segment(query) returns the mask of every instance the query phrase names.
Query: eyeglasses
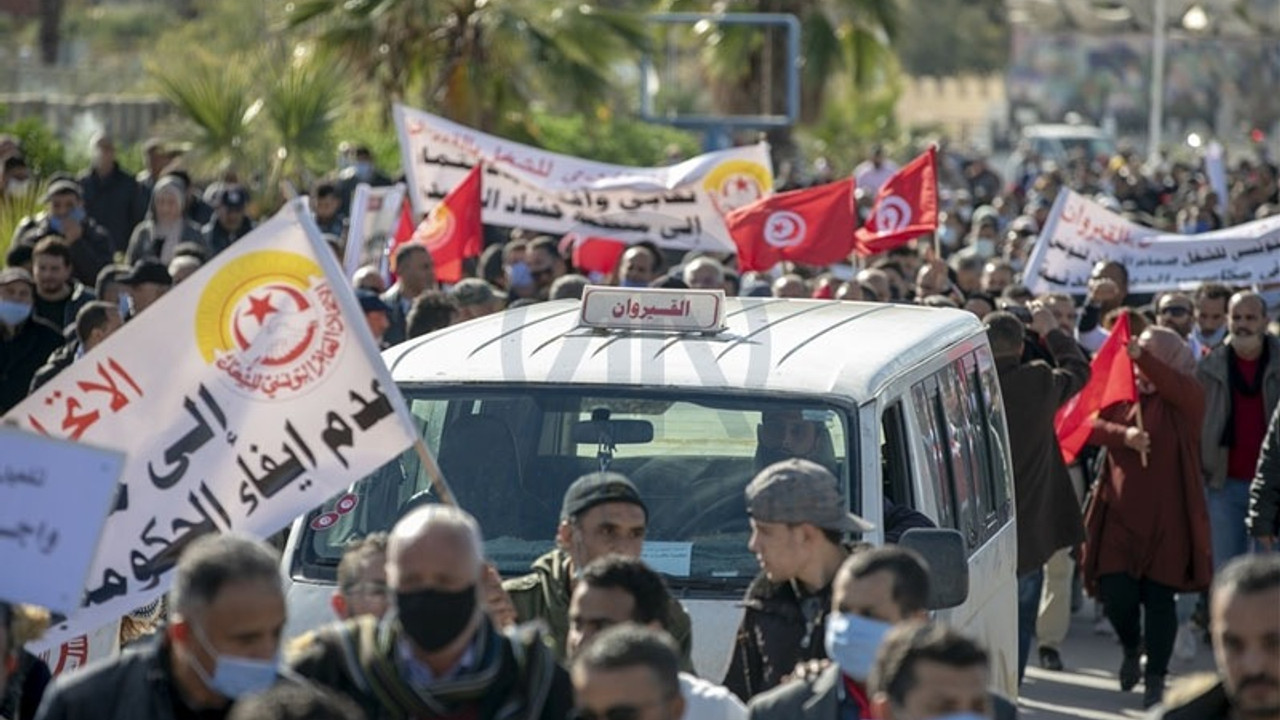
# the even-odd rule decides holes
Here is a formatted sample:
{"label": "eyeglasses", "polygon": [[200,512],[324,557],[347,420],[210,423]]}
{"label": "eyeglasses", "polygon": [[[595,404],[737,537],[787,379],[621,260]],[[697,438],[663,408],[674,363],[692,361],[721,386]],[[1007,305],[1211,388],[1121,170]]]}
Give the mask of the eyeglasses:
{"label": "eyeglasses", "polygon": [[548,268],[536,269],[530,269],[530,275],[535,278],[545,276],[549,276],[554,274],[553,268],[547,267]]}
{"label": "eyeglasses", "polygon": [[343,588],[343,593],[349,595],[356,595],[380,597],[386,597],[389,593],[389,589],[386,583],[371,581],[367,581],[353,584]]}
{"label": "eyeglasses", "polygon": [[1159,310],[1159,315],[1166,315],[1176,317],[1184,317],[1190,314],[1191,311],[1187,308],[1179,306],[1169,306]]}
{"label": "eyeglasses", "polygon": [[655,707],[671,699],[665,698],[647,703],[614,706],[601,711],[597,711],[587,708],[575,708],[569,715],[570,720],[639,720],[646,708]]}

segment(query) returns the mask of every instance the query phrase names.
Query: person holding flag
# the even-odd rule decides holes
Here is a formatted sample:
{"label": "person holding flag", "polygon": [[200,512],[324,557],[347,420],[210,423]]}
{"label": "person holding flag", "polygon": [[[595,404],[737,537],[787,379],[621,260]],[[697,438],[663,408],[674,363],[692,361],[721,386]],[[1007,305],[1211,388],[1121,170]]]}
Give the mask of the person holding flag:
{"label": "person holding flag", "polygon": [[[1106,459],[1086,516],[1087,538],[1081,565],[1086,589],[1104,603],[1106,614],[1123,646],[1124,657],[1119,672],[1120,688],[1126,692],[1144,679],[1144,708],[1160,702],[1177,629],[1175,592],[1200,592],[1208,587],[1212,571],[1209,525],[1200,470],[1200,433],[1204,412],[1204,390],[1195,379],[1195,360],[1187,344],[1172,330],[1149,326],[1138,339],[1131,339],[1123,318],[1095,357],[1094,369],[1109,368],[1097,376],[1105,388],[1087,387],[1077,411],[1093,417],[1087,442],[1105,447]],[[1132,394],[1129,377],[1136,378],[1137,396],[1103,407],[1105,400]],[[1144,644],[1147,660],[1145,669],[1139,665]],[[1136,363],[1136,371],[1125,372],[1127,362]]]}

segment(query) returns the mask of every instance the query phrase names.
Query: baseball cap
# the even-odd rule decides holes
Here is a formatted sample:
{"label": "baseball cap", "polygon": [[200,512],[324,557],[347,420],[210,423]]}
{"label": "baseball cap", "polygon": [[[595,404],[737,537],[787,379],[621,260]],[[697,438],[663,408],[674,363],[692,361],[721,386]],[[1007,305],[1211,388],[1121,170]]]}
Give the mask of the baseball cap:
{"label": "baseball cap", "polygon": [[363,312],[381,311],[391,315],[391,309],[380,297],[377,293],[366,289],[357,289],[356,295]]}
{"label": "baseball cap", "polygon": [[56,195],[70,192],[81,198],[81,189],[79,184],[73,180],[64,178],[56,180],[49,185],[43,197],[43,201],[47,202]]}
{"label": "baseball cap", "polygon": [[585,475],[574,481],[565,493],[560,519],[566,520],[601,504],[615,502],[622,502],[637,505],[645,512],[647,519],[647,509],[633,483],[624,476],[618,473],[601,471]]}
{"label": "baseball cap", "polygon": [[820,528],[840,532],[865,533],[874,530],[875,526],[862,518],[845,510],[846,502],[839,490],[835,476],[824,467],[810,460],[792,458],[769,465],[754,477],[746,489],[746,502],[749,516],[761,522],[786,523],[808,523]]}
{"label": "baseball cap", "polygon": [[172,277],[163,263],[153,259],[142,259],[133,265],[128,272],[119,278],[118,282],[124,285],[136,285],[144,283],[153,283],[170,287],[173,283]]}
{"label": "baseball cap", "polygon": [[34,290],[35,288],[35,282],[31,274],[26,270],[20,267],[11,267],[0,271],[0,286],[18,282],[23,282],[27,284]]}
{"label": "baseball cap", "polygon": [[247,203],[247,194],[245,190],[237,186],[232,186],[223,189],[219,196],[218,201],[218,206],[236,209],[243,209]]}
{"label": "baseball cap", "polygon": [[487,303],[497,298],[505,299],[505,294],[498,291],[487,281],[476,278],[466,278],[457,283],[453,288],[451,293],[457,306],[469,306]]}

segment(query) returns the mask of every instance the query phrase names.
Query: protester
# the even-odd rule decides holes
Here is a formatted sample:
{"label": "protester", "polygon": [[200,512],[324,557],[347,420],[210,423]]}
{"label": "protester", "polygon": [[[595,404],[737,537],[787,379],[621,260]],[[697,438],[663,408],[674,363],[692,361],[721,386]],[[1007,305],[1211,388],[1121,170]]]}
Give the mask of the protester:
{"label": "protester", "polygon": [[91,301],[81,308],[75,319],[74,328],[74,338],[51,353],[46,361],[34,375],[31,384],[31,392],[42,386],[85,354],[93,349],[121,326],[122,320],[117,306],[99,301]]}
{"label": "protester", "polygon": [[125,322],[135,317],[153,304],[172,287],[173,281],[165,265],[156,260],[144,259],[134,264],[127,274],[120,277],[118,281],[123,287],[128,310],[124,316]]}
{"label": "protester", "polygon": [[1107,332],[1099,326],[1107,315],[1125,305],[1128,294],[1128,270],[1123,264],[1115,261],[1098,261],[1092,270],[1083,312],[1080,317],[1078,327],[1078,339],[1085,350],[1091,353],[1097,352],[1107,337]]}
{"label": "protester", "polygon": [[576,700],[573,716],[576,720],[617,720],[621,718],[643,718],[647,720],[680,720],[685,712],[685,701],[681,693],[679,678],[679,659],[675,645],[665,633],[631,624],[624,624],[604,631],[581,653],[575,658],[572,667],[572,677]]}
{"label": "protester", "polygon": [[185,243],[195,244],[211,253],[212,248],[198,226],[185,215],[186,189],[181,179],[170,174],[157,180],[151,194],[150,207],[145,218],[134,227],[128,241],[126,260],[130,265],[144,258],[157,259],[167,265],[174,259],[178,245]]}
{"label": "protester", "polygon": [[50,184],[44,195],[45,211],[30,221],[18,231],[14,244],[33,246],[48,235],[56,235],[63,238],[71,251],[74,278],[85,285],[93,284],[102,267],[110,264],[115,247],[109,233],[87,216],[81,198],[80,186],[70,179],[57,179]]}
{"label": "protester", "polygon": [[[669,624],[667,609],[673,602],[660,575],[638,559],[619,555],[609,555],[593,561],[584,568],[575,586],[570,603],[567,651],[570,658],[576,657],[601,632],[611,627],[630,622],[656,630],[666,631]],[[686,705],[681,720],[746,720],[746,708],[737,697],[724,688],[701,679],[682,670],[679,674],[680,691]]]}
{"label": "protester", "polygon": [[380,349],[384,349],[388,346],[384,341],[384,337],[391,323],[390,319],[391,309],[374,291],[359,289],[355,293],[370,331],[376,343]]}
{"label": "protester", "polygon": [[11,720],[31,720],[35,717],[52,677],[50,669],[46,663],[25,649],[26,643],[38,640],[49,625],[50,617],[48,611],[30,605],[14,604],[0,600],[0,718]]}
{"label": "protester", "polygon": [[1006,262],[1002,260],[991,260],[984,265],[980,281],[980,287],[982,292],[993,295],[1000,295],[1014,283],[1015,274],[1012,267]]}
{"label": "protester", "polygon": [[277,685],[262,693],[248,696],[244,701],[237,703],[228,716],[228,720],[364,720],[365,716],[358,706],[346,697],[309,685]]}
{"label": "protester", "polygon": [[856,187],[870,196],[874,197],[881,185],[888,181],[898,170],[898,165],[891,160],[886,158],[883,145],[877,143],[872,147],[870,157],[857,165],[853,172]]}
{"label": "protester", "polygon": [[46,320],[56,328],[65,329],[73,323],[80,308],[95,299],[93,292],[73,277],[73,271],[71,251],[63,239],[55,235],[51,235],[39,241],[33,251],[33,274],[36,285],[36,290],[33,307],[33,315]]}
{"label": "protester", "polygon": [[415,299],[426,291],[436,288],[435,266],[430,254],[424,245],[417,243],[405,243],[397,248],[393,257],[391,270],[397,275],[397,281],[382,295],[382,299],[391,309],[391,325],[384,338],[388,345],[395,345],[407,339],[407,317]]}
{"label": "protester", "polygon": [[1216,283],[1204,283],[1197,290],[1195,296],[1195,326],[1192,335],[1205,354],[1221,345],[1225,341],[1227,333],[1227,307],[1232,294],[1230,288]]}
{"label": "protester", "polygon": [[466,512],[448,505],[425,505],[411,511],[397,522],[388,538],[386,574],[393,607],[383,619],[365,615],[319,630],[310,645],[302,649],[290,664],[303,675],[357,702],[369,718],[436,717],[476,718],[520,717],[562,720],[573,702],[568,678],[534,627],[524,627],[507,635],[495,629],[482,606],[483,542],[477,522]]}
{"label": "protester", "polygon": [[253,223],[246,213],[248,194],[244,188],[234,185],[223,188],[218,195],[214,205],[213,218],[205,223],[201,228],[204,244],[214,254],[223,251],[236,241],[248,234],[253,228]]}
{"label": "protester", "polygon": [[[1160,701],[1178,626],[1174,593],[1203,591],[1208,585],[1212,571],[1208,521],[1200,476],[1200,430],[1204,415],[1204,391],[1193,378],[1195,362],[1187,345],[1171,330],[1152,326],[1130,341],[1127,350],[1136,365],[1139,399],[1137,403],[1123,402],[1103,410],[1094,422],[1089,442],[1106,448],[1106,458],[1086,519],[1088,537],[1081,565],[1086,588],[1103,602],[1106,615],[1122,643],[1124,658],[1119,671],[1121,691],[1130,691],[1141,679],[1144,683],[1144,708]],[[1139,662],[1144,644],[1147,661],[1145,669]]]}
{"label": "protester", "polygon": [[772,285],[772,296],[776,298],[806,298],[810,297],[808,286],[805,280],[797,274],[789,273],[778,278]]}
{"label": "protester", "polygon": [[665,270],[661,251],[650,241],[642,241],[629,246],[620,256],[612,274],[613,282],[609,283],[625,287],[648,287],[654,280],[659,278]]}
{"label": "protester", "polygon": [[138,172],[135,178],[145,197],[149,198],[150,193],[166,167],[173,160],[173,156],[168,150],[161,139],[153,137],[146,140],[141,147],[144,165],[143,169]]}
{"label": "protester", "polygon": [[454,322],[462,322],[498,312],[505,308],[506,296],[485,280],[474,278],[465,278],[453,286],[449,293],[456,311]]}
{"label": "protester", "polygon": [[320,182],[315,185],[310,197],[311,206],[316,224],[321,233],[344,239],[347,235],[348,216],[342,211],[343,199],[336,184],[329,182]]}
{"label": "protester", "polygon": [[832,581],[849,552],[844,545],[845,535],[869,532],[875,527],[844,509],[848,507],[834,475],[823,466],[809,460],[792,458],[767,466],[756,475],[744,491],[752,531],[748,546],[761,565],[761,574],[751,582],[744,599],[745,612],[737,633],[724,685],[745,701],[776,686],[803,661],[826,658],[822,628],[832,604]]}
{"label": "protester", "polygon": [[377,169],[374,162],[372,151],[366,146],[359,146],[354,149],[352,159],[352,165],[342,170],[338,176],[338,189],[342,200],[340,212],[349,216],[351,211],[351,202],[356,186],[363,183],[375,188],[392,185],[391,179]]}
{"label": "protester", "polygon": [[1210,596],[1210,627],[1217,673],[1189,677],[1171,689],[1163,707],[1155,709],[1149,717],[1153,720],[1280,720],[1280,603],[1280,554],[1269,553],[1234,558],[1217,573]]}
{"label": "protester", "polygon": [[[1005,406],[1015,489],[1018,537],[1017,548],[1019,655],[1019,682],[1023,677],[1039,612],[1043,588],[1044,566],[1059,549],[1076,546],[1083,538],[1079,501],[1073,489],[1054,430],[1054,413],[1089,382],[1090,367],[1075,342],[1060,326],[1048,309],[1037,304],[1032,310],[1030,328],[1009,312],[990,313],[984,321],[995,359],[1002,396],[1018,400]],[[1023,362],[1026,328],[1034,332],[1033,342],[1046,346],[1055,366],[1039,360]]]}
{"label": "protester", "polygon": [[59,329],[43,319],[33,316],[32,312],[36,291],[36,284],[30,274],[19,268],[8,268],[0,272],[0,416],[25,398],[36,373],[54,351],[63,344],[64,338]]}
{"label": "protester", "polygon": [[1241,292],[1233,295],[1228,306],[1228,336],[1223,345],[1216,348],[1200,362],[1196,375],[1204,388],[1205,404],[1201,443],[1204,481],[1206,485],[1215,569],[1248,550],[1247,516],[1249,485],[1255,473],[1269,418],[1280,404],[1280,339],[1266,332],[1266,303],[1257,293]]}
{"label": "protester", "polygon": [[1276,408],[1270,419],[1266,438],[1260,453],[1257,471],[1250,488],[1250,501],[1247,521],[1251,536],[1264,552],[1280,549],[1276,542],[1280,539],[1280,407]]}
{"label": "protester", "polygon": [[725,289],[725,266],[715,259],[707,256],[700,256],[686,263],[682,270],[682,277],[684,281],[690,288],[699,289]]}
{"label": "protester", "polygon": [[26,196],[31,191],[32,183],[30,171],[25,159],[20,154],[3,159],[0,163],[0,199],[19,198]]}
{"label": "protester", "polygon": [[570,273],[558,278],[552,283],[549,293],[549,300],[571,299],[580,300],[585,289],[592,282],[586,277],[576,273]]}
{"label": "protester", "polygon": [[360,267],[356,270],[351,279],[352,286],[357,290],[361,289],[370,290],[380,295],[386,292],[386,286],[381,274],[377,267],[368,265]]}
{"label": "protester", "polygon": [[203,263],[202,259],[198,256],[190,254],[176,255],[168,264],[167,269],[170,274],[173,284],[176,285],[189,277],[202,267]]}
{"label": "protester", "polygon": [[278,667],[279,644],[286,611],[278,558],[266,544],[235,535],[210,535],[194,541],[178,559],[169,598],[170,622],[158,641],[125,652],[74,673],[60,676],[49,690],[39,711],[38,720],[91,720],[216,719],[225,718],[232,704],[243,697],[266,689],[284,675],[287,682],[299,682],[291,673]]}
{"label": "protester", "polygon": [[545,299],[549,296],[550,288],[554,281],[568,272],[565,261],[559,250],[557,241],[552,237],[542,236],[529,243],[525,252],[525,261],[529,275],[538,297]]}
{"label": "protester", "polygon": [[872,696],[872,717],[884,720],[946,720],[950,718],[983,718],[992,716],[992,699],[987,690],[990,676],[988,656],[983,648],[957,631],[937,623],[901,625],[889,633],[876,660],[869,686]]}
{"label": "protester", "polygon": [[137,224],[141,222],[146,214],[147,198],[144,190],[131,175],[122,169],[116,159],[116,152],[113,140],[106,135],[98,134],[90,140],[91,165],[77,178],[81,188],[86,215],[107,231],[113,242],[113,253],[124,252],[131,234]]}
{"label": "protester", "polygon": [[1174,331],[1189,345],[1194,357],[1199,358],[1203,357],[1208,351],[1200,346],[1199,342],[1192,332],[1195,325],[1194,316],[1194,305],[1190,296],[1180,292],[1167,292],[1159,295],[1156,305],[1156,324],[1162,327],[1166,327]]}
{"label": "protester", "polygon": [[416,338],[446,327],[454,323],[457,315],[457,308],[450,296],[442,291],[432,289],[423,292],[414,299],[406,320],[406,339]]}
{"label": "protester", "polygon": [[[597,472],[580,477],[571,484],[563,498],[559,524],[556,531],[556,547],[534,561],[531,573],[501,583],[518,622],[543,621],[549,629],[549,641],[559,659],[566,657],[569,622],[569,605],[576,580],[582,569],[599,558],[614,554],[635,558],[640,558],[648,523],[648,510],[634,485],[619,473]],[[672,600],[667,607],[670,632],[680,647],[682,667],[691,670],[692,630],[688,616],[678,602]],[[491,607],[502,598],[490,598]]]}

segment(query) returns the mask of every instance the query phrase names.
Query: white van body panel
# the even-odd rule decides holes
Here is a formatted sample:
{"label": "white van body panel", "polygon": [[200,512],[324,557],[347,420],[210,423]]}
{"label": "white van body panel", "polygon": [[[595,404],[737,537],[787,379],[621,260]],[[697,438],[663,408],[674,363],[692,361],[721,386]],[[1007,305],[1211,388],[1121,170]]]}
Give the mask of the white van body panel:
{"label": "white van body panel", "polygon": [[[878,429],[884,400],[909,399],[910,382],[944,368],[955,354],[986,346],[982,324],[970,313],[905,305],[760,298],[727,298],[725,330],[712,334],[593,330],[578,326],[579,303],[571,300],[540,303],[463,323],[401,344],[382,353],[396,383],[406,387],[442,388],[538,385],[564,385],[684,388],[702,393],[754,391],[774,397],[817,397],[846,407],[859,418],[860,507],[864,516],[879,528],[866,540],[883,543]],[[1011,522],[970,558],[970,598],[965,604],[941,614],[991,645],[995,686],[1010,697],[1016,696],[1016,553]],[[718,682],[724,675],[743,610],[739,598],[683,600],[694,631],[693,658],[698,674]],[[297,578],[292,566],[303,529],[301,518],[295,525],[285,556],[290,621],[285,632],[289,638],[332,617],[328,606],[333,584]],[[935,519],[940,518],[937,498],[914,466],[916,509]],[[912,432],[911,463],[918,465],[922,454],[918,433]]]}

